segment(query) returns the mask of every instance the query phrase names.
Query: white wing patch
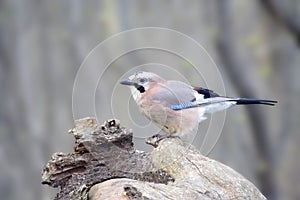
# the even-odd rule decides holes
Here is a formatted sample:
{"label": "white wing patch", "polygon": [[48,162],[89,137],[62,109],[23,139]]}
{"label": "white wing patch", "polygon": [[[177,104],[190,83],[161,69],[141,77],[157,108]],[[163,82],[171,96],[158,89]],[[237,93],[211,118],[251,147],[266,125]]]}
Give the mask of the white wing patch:
{"label": "white wing patch", "polygon": [[196,99],[196,101],[197,101],[201,102],[199,101],[204,100],[204,95],[199,93],[196,91],[195,90],[194,95]]}
{"label": "white wing patch", "polygon": [[197,107],[198,111],[198,123],[207,119],[207,117],[205,117],[206,112],[205,114],[205,108],[203,107]]}
{"label": "white wing patch", "polygon": [[209,114],[216,112],[227,109],[228,108],[236,104],[236,102],[234,101],[229,101],[225,102],[215,103],[204,106],[205,110],[205,113],[211,113]]}
{"label": "white wing patch", "polygon": [[[236,104],[238,102],[234,101],[228,101],[229,99],[225,97],[216,97],[212,98],[204,99],[204,95],[197,93],[196,95],[195,93],[196,101],[199,105],[198,110],[199,113],[198,122],[204,121],[203,120],[207,119],[205,115],[207,114],[211,114],[219,111],[224,110]],[[203,106],[200,105],[203,104]]]}

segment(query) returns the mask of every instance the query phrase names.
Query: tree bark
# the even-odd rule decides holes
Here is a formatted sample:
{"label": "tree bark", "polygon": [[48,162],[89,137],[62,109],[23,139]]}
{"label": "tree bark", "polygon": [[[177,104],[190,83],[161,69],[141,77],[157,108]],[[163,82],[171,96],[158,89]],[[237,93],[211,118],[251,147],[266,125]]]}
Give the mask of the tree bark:
{"label": "tree bark", "polygon": [[132,131],[121,127],[118,120],[107,120],[104,125],[98,126],[95,119],[91,118],[86,118],[76,121],[76,127],[69,132],[75,137],[75,145],[73,153],[55,153],[44,168],[42,176],[42,184],[47,184],[53,187],[59,187],[60,189],[55,199],[88,199],[92,200],[109,199],[190,199],[266,199],[253,184],[232,169],[216,161],[202,155],[197,149],[178,138],[165,138],[163,139],[158,136],[153,136],[146,141],[154,146],[153,151],[149,153],[142,152],[134,149],[132,141]]}

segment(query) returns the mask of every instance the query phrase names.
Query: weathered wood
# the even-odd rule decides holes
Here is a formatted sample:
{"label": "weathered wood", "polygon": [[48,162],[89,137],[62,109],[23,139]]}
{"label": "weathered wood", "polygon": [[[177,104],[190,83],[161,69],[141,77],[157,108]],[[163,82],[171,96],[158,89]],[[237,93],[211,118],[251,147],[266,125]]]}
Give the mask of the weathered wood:
{"label": "weathered wood", "polygon": [[59,153],[54,154],[44,169],[42,179],[42,184],[47,184],[53,187],[59,187],[60,191],[55,199],[88,199],[92,200],[109,199],[185,199],[193,200],[194,199],[266,199],[254,185],[232,169],[218,162],[201,155],[201,153],[191,145],[186,143],[178,138],[168,138],[162,139],[158,137],[153,137],[147,141],[155,147],[151,153],[147,153],[135,150],[132,141],[132,133],[127,129],[121,128],[118,120],[107,120],[104,125],[98,126],[95,119],[89,118],[76,121],[76,127],[70,131],[76,139],[75,143],[74,152],[69,154]]}
{"label": "weathered wood", "polygon": [[[156,167],[165,171],[175,178],[175,182],[171,184],[182,188],[188,188],[188,189],[192,195],[195,191],[213,199],[266,199],[253,184],[247,180],[237,172],[221,163],[204,156],[196,149],[192,145],[188,144],[177,138],[169,138],[159,142],[159,146],[152,151],[152,160],[155,166]],[[193,199],[193,195],[189,196],[185,196],[185,199]]]}
{"label": "weathered wood", "polygon": [[95,184],[107,180],[115,178],[128,178],[150,182],[165,183],[173,180],[169,175],[162,171],[155,168],[152,164],[150,154],[144,152],[138,151],[133,148],[132,137],[132,132],[125,128],[120,127],[119,121],[114,119],[105,121],[104,125],[98,126],[95,119],[91,118],[87,118],[75,121],[75,128],[69,131],[75,138],[74,153],[55,153],[44,168],[42,176],[42,184],[47,184],[53,187],[59,187],[60,190],[55,199],[79,199],[81,193]]}

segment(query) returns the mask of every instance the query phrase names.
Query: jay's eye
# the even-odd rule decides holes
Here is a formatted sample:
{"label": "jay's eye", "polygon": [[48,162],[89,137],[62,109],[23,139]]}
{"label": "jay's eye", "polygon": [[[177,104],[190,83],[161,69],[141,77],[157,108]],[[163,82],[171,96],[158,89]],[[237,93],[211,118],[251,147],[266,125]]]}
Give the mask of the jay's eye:
{"label": "jay's eye", "polygon": [[146,78],[143,78],[139,79],[140,84],[141,83],[143,83],[147,82],[148,79]]}

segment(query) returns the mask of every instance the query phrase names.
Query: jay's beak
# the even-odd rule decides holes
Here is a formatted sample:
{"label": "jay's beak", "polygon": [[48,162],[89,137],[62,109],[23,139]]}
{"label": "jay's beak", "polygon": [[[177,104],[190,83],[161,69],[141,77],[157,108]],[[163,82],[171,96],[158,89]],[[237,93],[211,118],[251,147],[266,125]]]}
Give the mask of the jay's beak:
{"label": "jay's beak", "polygon": [[127,78],[126,79],[122,79],[120,82],[120,84],[131,86],[135,85],[135,82]]}

